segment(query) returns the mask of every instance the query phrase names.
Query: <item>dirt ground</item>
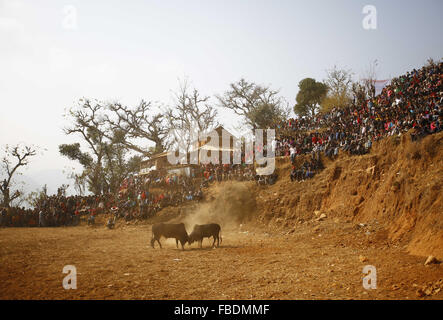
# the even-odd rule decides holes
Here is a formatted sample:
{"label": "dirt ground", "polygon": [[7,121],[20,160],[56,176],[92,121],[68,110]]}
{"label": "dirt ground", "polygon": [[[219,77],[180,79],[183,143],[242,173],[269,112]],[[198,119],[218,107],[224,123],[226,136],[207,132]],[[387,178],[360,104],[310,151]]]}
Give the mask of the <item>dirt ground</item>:
{"label": "dirt ground", "polygon": [[[174,240],[162,240],[163,249],[149,247],[152,227],[148,224],[119,225],[115,230],[108,230],[102,225],[91,227],[86,226],[59,228],[0,228],[0,299],[443,299],[443,269],[441,264],[424,265],[425,258],[408,255],[403,244],[393,245],[385,242],[386,232],[376,225],[358,225],[326,219],[320,222],[312,221],[298,225],[289,233],[272,233],[264,228],[249,224],[230,230],[222,230],[223,241],[221,247],[216,249],[210,249],[211,242],[205,239],[203,249],[199,249],[196,243],[182,251],[176,248]],[[77,272],[77,290],[65,290],[61,284],[65,276],[62,272],[64,265],[75,265]],[[362,283],[364,265],[374,265],[377,271],[377,289],[365,290]]]}
{"label": "dirt ground", "polygon": [[[159,212],[152,222],[167,221],[183,221],[189,230],[195,224],[217,222],[222,226],[223,242],[220,248],[211,249],[206,239],[204,249],[186,246],[186,250],[176,249],[174,240],[163,241],[164,249],[150,248],[151,224],[118,222],[116,229],[108,230],[104,225],[105,217],[98,217],[98,225],[94,227],[83,226],[63,228],[0,228],[0,299],[443,299],[443,264],[425,265],[426,257],[431,254],[443,261],[443,239],[441,178],[443,174],[443,133],[424,138],[420,143],[412,143],[410,137],[384,139],[375,144],[370,154],[353,158],[344,154],[334,161],[325,159],[325,169],[310,180],[291,183],[289,176],[291,165],[287,158],[277,159],[278,182],[271,186],[257,186],[252,182],[225,182],[211,185],[205,192],[205,201],[167,208]],[[77,290],[65,290],[61,284],[65,276],[62,272],[65,265],[75,265],[77,272]],[[363,286],[363,269],[367,264],[376,267],[378,289],[366,290]],[[241,225],[242,221],[255,221]]]}

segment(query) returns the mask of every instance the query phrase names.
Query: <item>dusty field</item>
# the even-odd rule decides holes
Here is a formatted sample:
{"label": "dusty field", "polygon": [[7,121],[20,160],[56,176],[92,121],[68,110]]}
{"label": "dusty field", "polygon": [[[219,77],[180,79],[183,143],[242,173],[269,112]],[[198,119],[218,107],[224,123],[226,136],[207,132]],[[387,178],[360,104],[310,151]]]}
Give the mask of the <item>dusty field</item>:
{"label": "dusty field", "polygon": [[[222,246],[217,249],[209,249],[209,240],[204,240],[204,249],[198,249],[196,244],[182,252],[175,248],[175,241],[163,239],[164,249],[153,249],[148,245],[151,235],[151,225],[123,225],[114,230],[109,230],[102,226],[93,227],[0,229],[0,299],[7,299],[443,299],[443,293],[443,266],[437,264],[424,266],[424,258],[407,255],[403,245],[393,246],[385,243],[386,231],[376,226],[359,227],[348,223],[341,223],[328,220],[321,222],[311,222],[298,225],[291,234],[269,233],[263,228],[247,225],[235,230],[222,230],[223,240]],[[62,286],[63,275],[62,270],[65,265],[75,265],[78,273],[77,290],[64,290]],[[377,268],[377,289],[369,291],[362,287],[362,269],[367,263]],[[416,291],[424,286],[428,290],[429,296],[420,297]],[[368,259],[362,263],[360,255]]]}

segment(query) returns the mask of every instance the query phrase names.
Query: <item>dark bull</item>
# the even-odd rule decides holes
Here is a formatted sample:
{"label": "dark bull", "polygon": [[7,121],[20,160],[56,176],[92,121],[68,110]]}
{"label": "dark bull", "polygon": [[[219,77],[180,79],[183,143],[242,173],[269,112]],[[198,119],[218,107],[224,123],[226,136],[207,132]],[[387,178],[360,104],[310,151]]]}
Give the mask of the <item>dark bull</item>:
{"label": "dark bull", "polygon": [[212,224],[199,225],[195,225],[193,230],[189,237],[188,243],[191,245],[194,241],[198,241],[201,249],[202,245],[203,238],[207,237],[208,238],[213,237],[214,240],[212,246],[213,248],[215,244],[215,241],[217,241],[217,247],[219,247],[219,245],[222,241],[221,235],[220,234],[221,228],[219,224],[212,223]]}
{"label": "dark bull", "polygon": [[151,245],[154,249],[154,242],[157,241],[161,249],[162,247],[160,241],[159,241],[162,236],[166,238],[176,238],[176,243],[177,249],[179,240],[184,251],[184,246],[189,238],[183,223],[175,224],[171,224],[159,223],[152,226],[152,234]]}

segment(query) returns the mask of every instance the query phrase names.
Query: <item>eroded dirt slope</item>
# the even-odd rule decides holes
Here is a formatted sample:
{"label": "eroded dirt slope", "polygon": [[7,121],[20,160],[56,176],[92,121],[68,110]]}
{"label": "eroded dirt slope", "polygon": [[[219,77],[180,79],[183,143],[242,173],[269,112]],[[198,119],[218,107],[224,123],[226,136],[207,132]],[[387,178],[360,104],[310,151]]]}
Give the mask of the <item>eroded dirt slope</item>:
{"label": "eroded dirt slope", "polygon": [[278,169],[281,176],[277,184],[269,188],[263,187],[262,192],[257,193],[257,207],[262,209],[260,213],[261,222],[277,228],[292,228],[298,224],[310,220],[323,213],[329,218],[352,222],[377,222],[387,229],[387,239],[393,243],[406,244],[409,253],[422,256],[433,255],[443,259],[443,209],[441,187],[443,179],[443,150],[442,145],[443,133],[429,136],[419,142],[412,142],[408,134],[399,138],[391,137],[375,144],[371,153],[363,156],[352,156],[342,155],[335,161],[325,160],[326,169],[311,180],[291,183],[289,178],[290,164],[286,159],[280,159]]}

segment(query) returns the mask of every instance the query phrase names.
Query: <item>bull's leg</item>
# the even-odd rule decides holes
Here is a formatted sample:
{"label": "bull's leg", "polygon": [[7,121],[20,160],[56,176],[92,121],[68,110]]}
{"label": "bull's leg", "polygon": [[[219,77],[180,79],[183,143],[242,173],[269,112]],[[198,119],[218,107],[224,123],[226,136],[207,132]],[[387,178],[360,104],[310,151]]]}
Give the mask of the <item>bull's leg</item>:
{"label": "bull's leg", "polygon": [[184,249],[184,245],[186,242],[182,240],[180,241],[181,245],[183,251]]}
{"label": "bull's leg", "polygon": [[212,249],[215,245],[216,237],[214,234],[213,239]]}
{"label": "bull's leg", "polygon": [[217,247],[219,247],[220,243],[219,235],[217,233]]}
{"label": "bull's leg", "polygon": [[160,239],[156,239],[160,247],[161,250],[162,248],[162,246],[159,240]]}
{"label": "bull's leg", "polygon": [[176,248],[178,248],[178,239],[176,237],[175,241],[176,239]]}
{"label": "bull's leg", "polygon": [[152,236],[151,243],[152,248],[154,248],[155,240],[157,240],[153,237]]}
{"label": "bull's leg", "polygon": [[202,248],[202,243],[203,239],[199,240],[199,247]]}

